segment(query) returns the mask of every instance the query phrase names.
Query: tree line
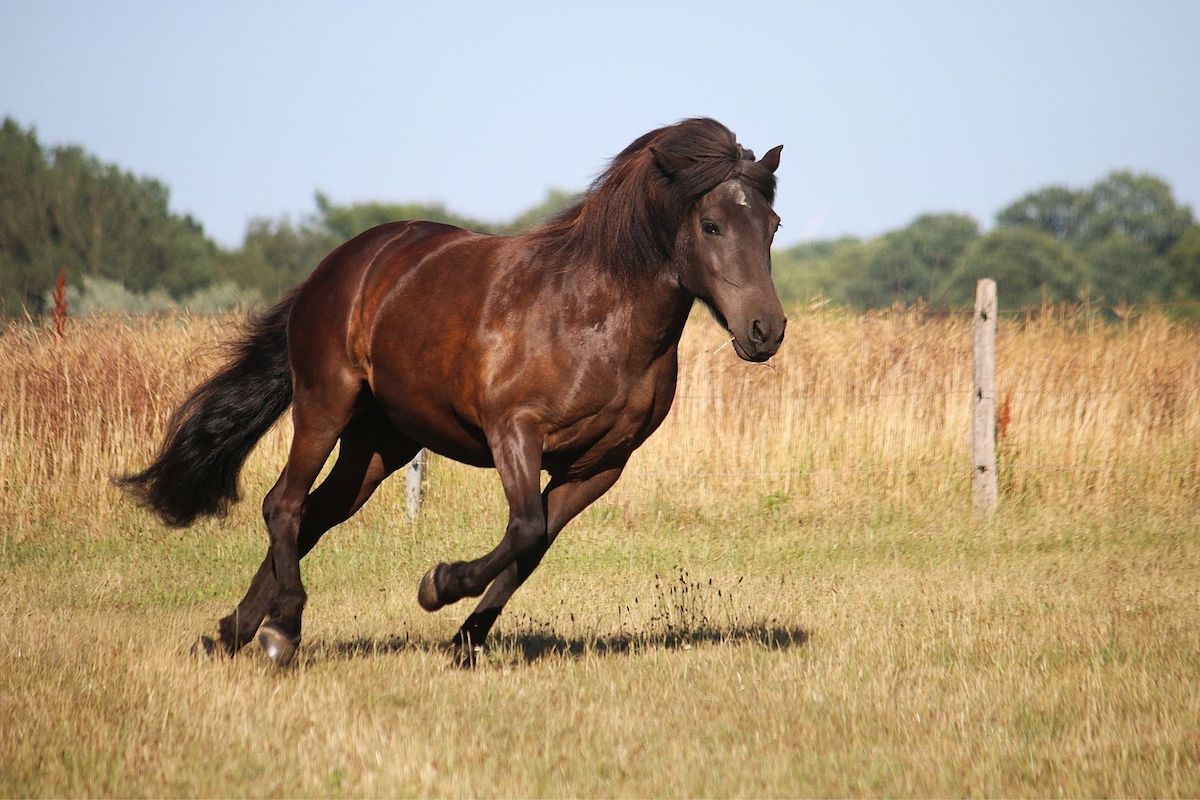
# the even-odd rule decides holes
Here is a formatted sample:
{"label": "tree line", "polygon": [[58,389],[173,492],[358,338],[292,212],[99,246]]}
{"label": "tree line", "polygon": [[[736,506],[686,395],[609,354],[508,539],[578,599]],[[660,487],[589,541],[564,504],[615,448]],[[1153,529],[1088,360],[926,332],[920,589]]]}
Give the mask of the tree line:
{"label": "tree line", "polygon": [[[176,308],[211,311],[277,296],[301,281],[330,250],[370,226],[399,219],[428,219],[495,234],[527,230],[573,202],[577,194],[551,190],[544,201],[510,221],[498,223],[464,217],[438,204],[334,203],[318,191],[313,212],[301,218],[251,219],[240,247],[228,250],[215,244],[192,217],[170,212],[168,187],[154,179],[137,177],[74,146],[47,148],[12,119],[4,119],[0,137],[0,315],[46,313],[59,271],[66,271],[71,309],[137,311]],[[984,233],[976,219],[960,214],[924,214],[903,228],[870,239],[844,238],[808,242],[774,252],[774,278],[785,303],[820,297],[861,310],[922,301],[935,306],[967,306],[977,277],[995,277],[1002,287],[1002,302],[1009,307],[1085,299],[1104,304],[1200,300],[1200,230],[1189,208],[1176,202],[1169,184],[1147,174],[1113,172],[1085,190],[1051,186],[1029,193],[998,213],[993,229]]]}
{"label": "tree line", "polygon": [[314,212],[298,220],[257,218],[249,222],[240,248],[225,250],[212,241],[193,217],[170,212],[168,187],[153,178],[141,178],[92,156],[78,146],[44,147],[33,131],[6,117],[0,131],[0,315],[43,314],[51,308],[53,288],[60,271],[66,270],[69,306],[75,311],[146,311],[179,308],[209,311],[278,296],[301,281],[336,246],[373,225],[401,219],[427,219],[492,233],[508,233],[529,228],[573,202],[575,194],[551,189],[544,201],[506,223],[496,223],[465,217],[437,204],[359,203],[339,206],[317,191]]}
{"label": "tree line", "polygon": [[962,307],[971,303],[977,278],[996,278],[1004,307],[1029,307],[1045,302],[1090,302],[1107,305],[1200,300],[1200,230],[1189,208],[1177,202],[1169,185],[1155,176],[1115,170],[1085,190],[1051,186],[1028,193],[997,213],[993,230],[984,233],[975,219],[961,214],[922,214],[905,227],[868,240],[848,238],[805,243],[775,253],[776,275],[781,292],[797,299],[821,296],[833,302],[864,309],[923,301],[934,306]]}

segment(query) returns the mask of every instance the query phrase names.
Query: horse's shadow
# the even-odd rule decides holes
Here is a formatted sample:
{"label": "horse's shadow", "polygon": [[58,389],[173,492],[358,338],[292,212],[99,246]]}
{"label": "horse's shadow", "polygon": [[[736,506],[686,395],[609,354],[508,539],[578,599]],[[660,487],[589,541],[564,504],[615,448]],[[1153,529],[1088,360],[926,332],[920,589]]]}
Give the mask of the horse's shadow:
{"label": "horse's shadow", "polygon": [[801,628],[763,624],[726,627],[701,627],[686,631],[636,632],[587,637],[564,637],[548,631],[523,631],[497,635],[491,645],[495,652],[515,652],[526,664],[553,657],[579,659],[589,655],[602,656],[621,656],[658,651],[687,650],[736,645],[751,645],[770,650],[785,650],[804,645],[810,634]]}
{"label": "horse's shadow", "polygon": [[[549,658],[581,659],[590,656],[625,656],[656,651],[690,650],[715,647],[748,645],[770,650],[781,651],[803,646],[811,635],[802,628],[768,624],[750,624],[725,627],[705,626],[685,631],[625,632],[604,635],[565,637],[547,629],[498,632],[489,639],[485,651],[504,661],[514,660],[530,664]],[[416,652],[431,653],[449,652],[450,645],[444,641],[415,639],[407,635],[396,635],[315,642],[308,652],[331,659],[357,659]]]}

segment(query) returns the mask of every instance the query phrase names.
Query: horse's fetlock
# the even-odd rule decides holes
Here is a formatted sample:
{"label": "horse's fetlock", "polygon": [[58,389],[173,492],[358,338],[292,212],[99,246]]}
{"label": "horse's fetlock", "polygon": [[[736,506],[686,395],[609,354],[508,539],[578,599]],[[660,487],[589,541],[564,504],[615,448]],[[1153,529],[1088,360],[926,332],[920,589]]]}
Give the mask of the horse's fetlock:
{"label": "horse's fetlock", "polygon": [[299,590],[286,590],[279,593],[272,601],[268,610],[268,616],[274,621],[292,633],[290,629],[294,627],[297,634],[299,630],[299,622],[306,603],[306,593],[301,589]]}
{"label": "horse's fetlock", "polygon": [[219,640],[224,648],[230,653],[236,652],[244,642],[241,642],[235,617],[232,615],[221,619],[218,623]]}

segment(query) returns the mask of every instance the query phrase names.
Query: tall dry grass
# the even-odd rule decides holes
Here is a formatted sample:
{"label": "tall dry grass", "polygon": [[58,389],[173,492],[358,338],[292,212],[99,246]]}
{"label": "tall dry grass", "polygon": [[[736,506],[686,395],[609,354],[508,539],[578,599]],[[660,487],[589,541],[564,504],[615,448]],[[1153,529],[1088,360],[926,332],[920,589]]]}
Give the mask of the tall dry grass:
{"label": "tall dry grass", "polygon": [[[769,366],[740,363],[716,327],[704,320],[690,324],[681,349],[681,372],[675,408],[661,430],[636,454],[617,492],[630,503],[685,496],[702,505],[734,507],[749,494],[776,505],[787,501],[816,513],[824,507],[872,509],[944,504],[966,511],[969,505],[969,432],[971,362],[969,318],[928,316],[918,311],[854,315],[837,311],[795,314],[785,349]],[[1000,463],[1003,503],[1117,504],[1195,499],[1200,485],[1200,333],[1160,316],[1147,316],[1120,327],[1066,312],[1001,321],[998,337],[998,397],[1001,408]],[[237,324],[234,318],[141,317],[74,319],[63,341],[44,328],[11,324],[0,338],[0,510],[8,537],[34,536],[48,522],[69,520],[99,529],[125,502],[107,483],[108,476],[143,465],[159,442],[168,413],[218,362],[214,345]],[[246,469],[247,495],[261,495],[284,462],[287,421],[266,439]]]}

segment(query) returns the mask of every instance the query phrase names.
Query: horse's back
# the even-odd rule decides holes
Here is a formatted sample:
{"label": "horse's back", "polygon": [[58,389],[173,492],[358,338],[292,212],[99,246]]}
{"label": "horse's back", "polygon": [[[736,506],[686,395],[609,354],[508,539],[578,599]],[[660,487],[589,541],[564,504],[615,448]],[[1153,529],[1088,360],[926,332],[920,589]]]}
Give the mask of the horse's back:
{"label": "horse's back", "polygon": [[307,300],[329,312],[336,301],[339,306],[358,305],[359,296],[371,288],[379,288],[382,282],[377,273],[383,271],[394,273],[408,263],[413,263],[414,259],[402,257],[407,249],[417,246],[424,240],[476,235],[447,224],[424,221],[402,221],[382,224],[368,229],[342,244],[325,257],[301,287],[298,301]]}
{"label": "horse's back", "polygon": [[322,346],[327,349],[336,341],[349,360],[361,367],[366,360],[365,333],[389,284],[402,279],[406,267],[418,263],[420,259],[407,253],[425,240],[439,240],[476,235],[447,224],[423,221],[402,221],[378,225],[363,232],[339,246],[323,259],[300,288],[292,312],[289,341],[289,348],[299,355]]}

